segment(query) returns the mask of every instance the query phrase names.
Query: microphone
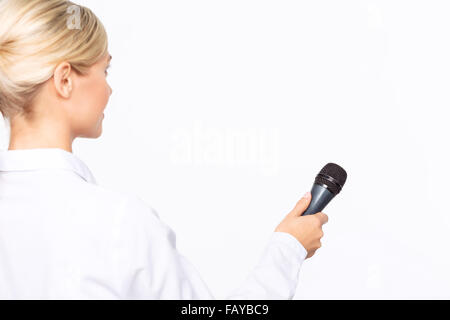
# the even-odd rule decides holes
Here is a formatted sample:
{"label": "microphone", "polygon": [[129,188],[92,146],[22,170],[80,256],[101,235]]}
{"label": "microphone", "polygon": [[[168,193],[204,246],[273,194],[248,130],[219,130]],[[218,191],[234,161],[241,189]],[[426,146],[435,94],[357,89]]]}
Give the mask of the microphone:
{"label": "microphone", "polygon": [[343,168],[336,164],[332,163],[327,163],[329,164],[325,165],[316,177],[311,192],[311,196],[312,196],[310,204],[306,211],[301,216],[312,215],[322,211],[335,196],[340,193],[346,181],[347,177],[347,173]]}

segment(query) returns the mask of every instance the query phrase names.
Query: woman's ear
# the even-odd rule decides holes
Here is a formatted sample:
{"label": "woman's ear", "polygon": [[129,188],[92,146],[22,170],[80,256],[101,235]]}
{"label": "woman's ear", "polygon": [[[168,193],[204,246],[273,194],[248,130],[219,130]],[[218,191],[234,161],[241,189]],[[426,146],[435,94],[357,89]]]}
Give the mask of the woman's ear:
{"label": "woman's ear", "polygon": [[70,97],[73,87],[73,74],[70,63],[64,62],[59,64],[55,70],[53,79],[55,88],[59,95],[66,99]]}

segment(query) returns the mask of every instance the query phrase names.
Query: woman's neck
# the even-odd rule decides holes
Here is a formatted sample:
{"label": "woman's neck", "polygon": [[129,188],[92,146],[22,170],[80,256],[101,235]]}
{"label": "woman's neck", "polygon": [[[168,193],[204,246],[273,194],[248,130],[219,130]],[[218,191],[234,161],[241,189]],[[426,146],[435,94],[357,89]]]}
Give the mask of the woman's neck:
{"label": "woman's neck", "polygon": [[31,124],[22,119],[16,119],[10,121],[10,126],[11,130],[9,147],[8,150],[34,149],[41,148],[57,148],[65,150],[72,153],[72,146],[73,140],[67,127],[54,121],[36,122]]}

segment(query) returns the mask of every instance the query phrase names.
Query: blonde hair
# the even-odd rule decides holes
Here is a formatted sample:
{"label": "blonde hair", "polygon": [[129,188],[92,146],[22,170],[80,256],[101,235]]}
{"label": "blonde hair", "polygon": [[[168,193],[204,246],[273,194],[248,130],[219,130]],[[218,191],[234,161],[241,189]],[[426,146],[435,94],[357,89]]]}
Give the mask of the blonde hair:
{"label": "blonde hair", "polygon": [[22,114],[31,118],[32,111],[30,107],[42,84],[52,78],[55,69],[59,63],[67,61],[78,74],[85,75],[90,67],[100,60],[108,52],[108,41],[106,31],[103,25],[96,15],[88,8],[76,5],[72,1],[58,0],[0,0],[0,111],[6,120],[17,114]]}

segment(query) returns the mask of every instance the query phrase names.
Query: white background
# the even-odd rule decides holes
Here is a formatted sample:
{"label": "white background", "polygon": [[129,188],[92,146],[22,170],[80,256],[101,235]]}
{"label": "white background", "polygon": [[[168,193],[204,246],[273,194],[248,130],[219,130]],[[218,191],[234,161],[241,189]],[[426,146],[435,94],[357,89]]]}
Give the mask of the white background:
{"label": "white background", "polygon": [[[176,232],[178,248],[195,266],[217,299],[223,298],[240,284],[257,261],[273,230],[312,184],[316,174],[328,162],[338,163],[348,171],[348,180],[343,190],[324,211],[329,217],[321,249],[303,263],[296,299],[450,299],[450,218],[448,206],[450,175],[449,117],[450,95],[450,3],[446,1],[251,1],[247,0],[205,1],[130,1],[85,0],[78,3],[89,7],[100,17],[107,29],[113,58],[109,79],[113,94],[105,114],[103,134],[99,140],[76,140],[73,152],[87,164],[101,185],[137,194],[158,211],[162,219]],[[7,144],[7,134],[2,134],[4,148]]]}

